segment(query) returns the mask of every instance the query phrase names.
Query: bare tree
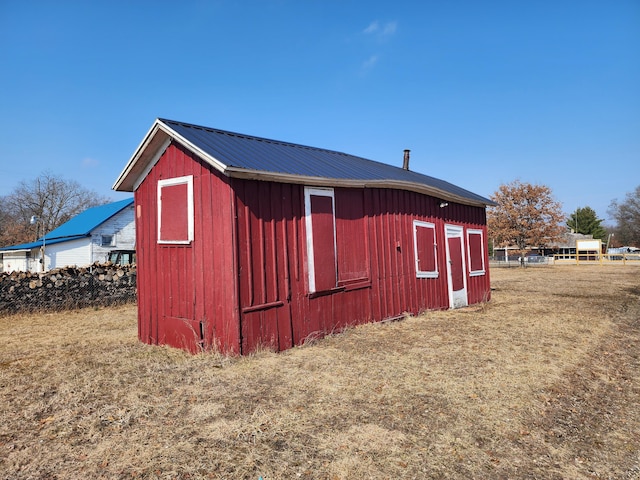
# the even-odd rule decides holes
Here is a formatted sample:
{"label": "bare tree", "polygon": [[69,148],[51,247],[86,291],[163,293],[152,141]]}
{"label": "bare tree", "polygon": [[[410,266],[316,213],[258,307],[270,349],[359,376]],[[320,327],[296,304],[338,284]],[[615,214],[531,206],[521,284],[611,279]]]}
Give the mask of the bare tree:
{"label": "bare tree", "polygon": [[[30,239],[30,230],[28,224],[17,222],[15,217],[10,210],[7,199],[7,197],[0,197],[0,246],[6,246],[14,243],[23,243],[23,241],[34,240],[32,232]],[[13,241],[17,239],[17,242]]]}
{"label": "bare tree", "polygon": [[616,200],[612,201],[608,211],[611,216],[616,221],[615,234],[617,244],[640,247],[640,185],[633,192],[627,193],[625,200],[621,204]]}
{"label": "bare tree", "polygon": [[490,198],[498,204],[493,207],[489,207],[487,220],[489,237],[494,240],[494,248],[501,246],[516,246],[522,256],[528,247],[543,247],[558,239],[564,231],[562,224],[565,219],[562,209],[561,204],[553,199],[551,189],[543,185],[534,185],[516,180],[508,184],[503,184]]}
{"label": "bare tree", "polygon": [[[64,223],[74,216],[88,208],[110,202],[111,200],[83,187],[77,181],[64,179],[45,171],[33,181],[20,181],[12,193],[0,199],[0,245],[9,245],[32,241]],[[39,229],[37,233],[30,223],[31,216],[36,216],[39,220],[37,225]]]}

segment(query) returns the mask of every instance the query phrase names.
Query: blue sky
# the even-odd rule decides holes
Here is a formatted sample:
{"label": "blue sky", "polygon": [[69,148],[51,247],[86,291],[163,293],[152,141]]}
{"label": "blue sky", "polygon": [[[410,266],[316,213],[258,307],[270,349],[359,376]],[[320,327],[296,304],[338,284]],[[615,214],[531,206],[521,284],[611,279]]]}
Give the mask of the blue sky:
{"label": "blue sky", "polygon": [[411,169],[452,182],[486,197],[513,179],[548,185],[566,212],[590,205],[602,219],[611,201],[640,186],[640,2],[636,0],[596,1],[307,1],[303,0],[225,1],[0,1],[0,195],[8,195],[20,180],[29,180],[48,170],[117,200],[127,196],[109,189],[156,117],[160,117],[340,151],[400,166],[404,148],[411,149]]}

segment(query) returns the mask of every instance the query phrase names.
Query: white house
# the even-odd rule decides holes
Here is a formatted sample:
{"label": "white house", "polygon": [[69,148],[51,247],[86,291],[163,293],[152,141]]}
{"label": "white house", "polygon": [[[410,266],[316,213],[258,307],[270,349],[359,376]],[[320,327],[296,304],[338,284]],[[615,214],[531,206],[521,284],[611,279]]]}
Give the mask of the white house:
{"label": "white house", "polygon": [[59,227],[34,242],[0,248],[0,254],[3,272],[19,271],[43,271],[66,266],[82,266],[89,265],[97,261],[104,262],[110,251],[118,249],[135,249],[135,227],[133,198],[127,199],[87,209]]}

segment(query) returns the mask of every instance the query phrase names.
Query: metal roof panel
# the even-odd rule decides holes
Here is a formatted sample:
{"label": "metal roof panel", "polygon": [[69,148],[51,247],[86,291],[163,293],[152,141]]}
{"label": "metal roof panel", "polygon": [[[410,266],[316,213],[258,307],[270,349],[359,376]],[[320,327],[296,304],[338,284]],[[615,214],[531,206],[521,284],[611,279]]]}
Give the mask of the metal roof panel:
{"label": "metal roof panel", "polygon": [[257,172],[266,172],[290,176],[312,177],[359,182],[389,182],[418,184],[465,199],[475,204],[492,205],[493,201],[443,180],[416,172],[341,152],[247,135],[165,119],[157,119],[165,126],[228,168]]}
{"label": "metal roof panel", "polygon": [[[90,235],[91,231],[127,207],[133,204],[134,198],[130,198],[123,200],[89,208],[69,220],[55,229],[47,233],[44,237],[47,244],[51,244],[78,239]],[[36,248],[42,245],[42,236],[34,242],[18,245],[3,247],[3,251],[26,249]]]}
{"label": "metal roof panel", "polygon": [[89,208],[75,216],[65,223],[45,235],[47,241],[57,238],[69,237],[81,235],[88,235],[94,229],[125,208],[133,204],[133,197],[123,200]]}
{"label": "metal roof panel", "polygon": [[[27,250],[30,250],[42,247],[43,242],[41,237],[38,241],[32,242],[11,246],[5,247],[0,248],[0,253],[7,252]],[[85,238],[88,236],[84,235],[78,235],[78,236],[50,239],[52,240],[46,239],[44,244],[47,246],[61,243]]]}

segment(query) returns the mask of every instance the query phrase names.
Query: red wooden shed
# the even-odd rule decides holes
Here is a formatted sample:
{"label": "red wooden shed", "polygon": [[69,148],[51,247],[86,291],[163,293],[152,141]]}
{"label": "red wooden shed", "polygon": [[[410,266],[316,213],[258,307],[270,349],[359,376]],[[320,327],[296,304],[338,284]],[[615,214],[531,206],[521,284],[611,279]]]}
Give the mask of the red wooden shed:
{"label": "red wooden shed", "polygon": [[218,348],[223,352],[246,353],[263,344],[281,350],[350,325],[393,318],[432,309],[454,308],[490,300],[485,208],[493,202],[452,184],[409,170],[407,150],[403,169],[335,151],[255,137],[158,118],[112,187],[118,191],[134,191],[138,258],[138,333],[141,341],[152,344],[166,344],[191,350]]}

